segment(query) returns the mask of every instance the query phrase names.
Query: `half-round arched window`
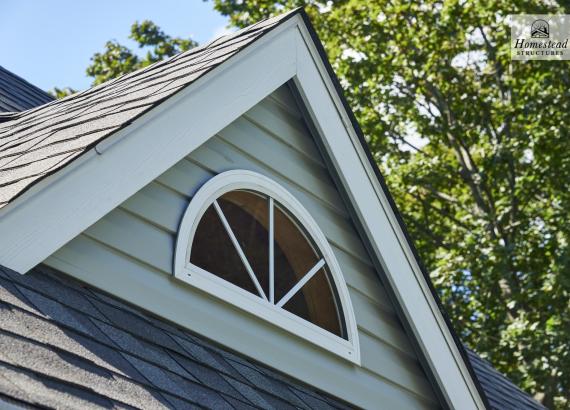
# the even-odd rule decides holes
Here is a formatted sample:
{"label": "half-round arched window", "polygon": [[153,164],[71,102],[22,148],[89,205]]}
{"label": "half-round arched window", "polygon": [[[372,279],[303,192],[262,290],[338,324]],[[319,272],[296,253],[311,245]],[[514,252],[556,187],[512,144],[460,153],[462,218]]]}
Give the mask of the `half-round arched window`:
{"label": "half-round arched window", "polygon": [[175,276],[205,291],[354,362],[359,363],[358,338],[354,316],[347,288],[337,262],[327,240],[311,216],[291,194],[269,178],[250,171],[237,170],[221,173],[204,184],[193,198],[182,220],[178,235],[174,265]]}

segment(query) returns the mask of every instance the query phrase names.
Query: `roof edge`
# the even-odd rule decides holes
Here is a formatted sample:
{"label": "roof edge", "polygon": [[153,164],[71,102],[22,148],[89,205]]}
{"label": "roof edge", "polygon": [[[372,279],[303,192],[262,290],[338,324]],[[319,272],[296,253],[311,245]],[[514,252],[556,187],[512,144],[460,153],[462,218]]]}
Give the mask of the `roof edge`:
{"label": "roof edge", "polygon": [[[212,44],[219,42],[225,38],[233,39],[241,32],[247,32],[270,20],[276,20],[276,24],[272,26],[264,32],[254,41],[241,48],[237,54],[242,53],[251,45],[301,12],[300,7],[277,17],[263,20],[229,35],[219,37],[205,44],[160,61],[130,73],[125,74],[93,87],[65,97],[59,100],[55,99],[39,106],[19,112],[0,113],[0,123],[5,127],[11,127],[10,121],[22,120],[29,121],[29,115],[41,110],[45,107],[52,107],[58,104],[68,104],[73,103],[73,99],[80,99],[96,90],[99,90],[131,77],[143,74],[153,68],[160,67],[185,55],[189,55],[200,52],[206,49]],[[207,68],[196,81],[190,82],[173,93],[157,101],[147,109],[130,118],[111,131],[88,146],[83,153],[64,166],[59,168],[55,167],[44,175],[41,179],[36,180],[22,189],[7,203],[0,202],[0,219],[8,207],[16,207],[15,202],[30,190],[37,192],[39,188],[35,186],[46,178],[50,178],[77,162],[86,154],[94,148],[101,155],[101,145],[105,149],[110,145],[109,140],[141,117],[154,110],[166,101],[171,99],[193,84],[211,71],[230,60],[237,55],[233,55],[221,63]]]}
{"label": "roof edge", "polygon": [[327,53],[308,15],[305,10],[301,8],[298,13],[302,18],[314,43],[339,98],[363,149],[381,187],[394,213],[400,228],[403,233],[425,280],[454,341],[456,346],[469,373],[469,375],[486,407],[491,408],[488,399],[474,371],[464,346],[455,330],[427,271],[421,259],[393,197],[390,192],[384,177],[381,173],[375,161],[369,148],[361,128],[354,113],[350,107],[342,89],[340,82],[330,63]]}
{"label": "roof edge", "polygon": [[[0,231],[11,233],[0,237],[0,264],[23,274],[42,261],[125,199],[153,179],[188,153],[193,151],[203,138],[213,135],[256,103],[295,75],[295,45],[290,28],[298,23],[293,18],[300,12],[296,10],[279,18],[265,20],[265,25],[248,33],[253,40],[237,52],[214,66],[206,66],[207,71],[175,93],[160,101],[150,109],[140,113],[106,137],[89,145],[89,149],[63,167],[52,172],[13,201],[0,209]],[[272,58],[273,72],[260,71],[255,75],[243,69],[244,61],[252,61],[257,58],[267,61]],[[172,130],[168,136],[172,141],[170,145],[159,141],[150,134],[165,135],[167,129]],[[220,105],[214,102],[220,96],[224,96],[226,110],[220,114]],[[241,82],[231,81],[229,71],[241,77]],[[144,156],[135,157],[132,150],[145,152]],[[274,38],[276,42],[275,47],[264,47]],[[49,103],[50,109],[64,99]],[[115,172],[117,167],[121,167],[122,173]],[[198,103],[198,99],[205,99],[204,103]],[[126,197],[121,199],[123,192],[127,192]],[[219,113],[215,118],[211,113]]]}

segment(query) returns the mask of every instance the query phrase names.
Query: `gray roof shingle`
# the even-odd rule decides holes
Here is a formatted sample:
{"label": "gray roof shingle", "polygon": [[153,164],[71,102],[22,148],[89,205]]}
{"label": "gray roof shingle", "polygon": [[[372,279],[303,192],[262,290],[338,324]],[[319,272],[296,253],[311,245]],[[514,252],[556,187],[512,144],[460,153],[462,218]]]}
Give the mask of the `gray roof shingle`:
{"label": "gray roof shingle", "polygon": [[545,410],[545,407],[540,404],[506,377],[500,373],[488,362],[469,349],[466,349],[470,361],[472,366],[492,408],[498,410],[518,410],[522,409],[537,410]]}
{"label": "gray roof shingle", "polygon": [[265,20],[241,30],[142,69],[73,95],[20,113],[5,114],[0,117],[0,209],[42,179],[62,168],[89,150],[100,141],[133,122],[137,118],[187,86],[211,70],[232,57],[294,14],[294,12]]}
{"label": "gray roof shingle", "polygon": [[[99,408],[103,407],[136,408],[209,408],[348,409],[349,405],[266,367],[215,345],[183,329],[161,320],[46,267],[39,267],[23,276],[0,266],[0,397],[9,400],[12,404],[37,405],[42,404],[54,407]],[[468,356],[492,410],[545,409],[474,352],[468,350]]]}
{"label": "gray roof shingle", "polygon": [[54,99],[51,95],[30,83],[1,66],[0,67],[0,113],[9,112],[4,116],[0,116],[0,122],[2,122],[2,118],[13,116],[14,112],[27,110],[48,103]]}
{"label": "gray roof shingle", "polygon": [[182,329],[151,316],[114,298],[101,293],[47,267],[39,267],[23,276],[0,266],[0,394],[0,408],[3,398],[16,405],[85,408],[117,407],[122,408],[199,408],[232,409],[237,408],[290,409],[347,409],[349,405],[255,362],[228,351]]}

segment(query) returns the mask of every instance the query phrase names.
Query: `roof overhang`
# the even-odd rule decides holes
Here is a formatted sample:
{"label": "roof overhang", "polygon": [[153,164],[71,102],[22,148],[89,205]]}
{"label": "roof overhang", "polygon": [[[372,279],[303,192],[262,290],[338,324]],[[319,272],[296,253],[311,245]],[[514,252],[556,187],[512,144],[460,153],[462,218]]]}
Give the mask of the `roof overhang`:
{"label": "roof overhang", "polygon": [[336,79],[305,15],[302,10],[221,65],[209,72],[186,88],[100,143],[64,168],[41,181],[0,211],[0,264],[22,273],[27,272],[240,116],[284,83],[293,81],[328,158],[334,167],[368,243],[369,250],[380,265],[431,373],[434,377],[445,401],[450,408],[485,409],[483,400],[458,343],[439,306],[428,279],[423,272],[393,203],[376,168],[371,161],[360,131],[341,93]]}

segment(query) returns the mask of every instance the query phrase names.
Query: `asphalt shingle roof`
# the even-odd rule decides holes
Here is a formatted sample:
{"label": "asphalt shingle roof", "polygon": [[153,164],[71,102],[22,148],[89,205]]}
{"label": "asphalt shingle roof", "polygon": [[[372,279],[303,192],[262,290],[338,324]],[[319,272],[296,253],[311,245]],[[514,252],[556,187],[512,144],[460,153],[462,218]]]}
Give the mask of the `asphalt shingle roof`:
{"label": "asphalt shingle roof", "polygon": [[137,118],[153,108],[227,60],[292,16],[294,12],[265,20],[232,34],[221,37],[209,43],[82,92],[27,111],[0,116],[0,209],[40,180],[62,168],[89,150],[100,141],[133,122]]}
{"label": "asphalt shingle roof", "polygon": [[[0,265],[0,408],[3,400],[16,405],[45,405],[58,408],[94,408],[107,407],[130,408],[191,408],[196,407],[238,409],[262,408],[267,409],[348,409],[348,405],[251,360],[230,352],[191,333],[124,303],[49,268],[41,266],[22,276]],[[473,352],[467,353],[476,375],[493,410],[543,410],[542,406]]]}
{"label": "asphalt shingle roof", "polygon": [[28,110],[35,107],[48,103],[54,99],[51,95],[4,68],[0,65],[0,113],[8,112],[11,113],[9,117],[0,116],[0,122],[4,118],[10,118],[14,112]]}
{"label": "asphalt shingle roof", "polygon": [[232,353],[189,332],[161,320],[46,267],[39,267],[23,276],[0,266],[0,408],[3,400],[15,405],[41,405],[58,408],[149,408],[282,409],[348,409],[347,405],[340,401],[253,361]]}
{"label": "asphalt shingle roof", "polygon": [[545,410],[545,407],[540,404],[506,377],[500,373],[488,362],[469,349],[466,349],[470,362],[485,393],[492,409],[497,410],[519,410],[523,409],[534,410]]}

